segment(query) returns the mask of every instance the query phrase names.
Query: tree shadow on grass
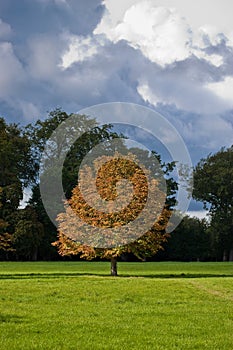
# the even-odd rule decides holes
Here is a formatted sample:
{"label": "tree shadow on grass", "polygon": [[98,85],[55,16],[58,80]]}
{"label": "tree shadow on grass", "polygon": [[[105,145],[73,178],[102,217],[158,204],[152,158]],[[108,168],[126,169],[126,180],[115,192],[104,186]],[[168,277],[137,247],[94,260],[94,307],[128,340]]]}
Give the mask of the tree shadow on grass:
{"label": "tree shadow on grass", "polygon": [[[0,280],[11,279],[33,279],[31,278],[48,279],[70,277],[79,277],[84,276],[89,277],[87,276],[94,277],[114,277],[107,273],[105,274],[96,273],[82,272],[66,273],[62,273],[59,272],[55,273],[32,273],[18,274],[20,273],[12,274],[0,274]],[[211,278],[232,277],[233,279],[233,274],[206,273],[186,273],[168,274],[170,273],[164,274],[138,274],[120,273],[116,278],[140,278],[167,279],[171,279],[178,278],[176,279],[185,278]]]}

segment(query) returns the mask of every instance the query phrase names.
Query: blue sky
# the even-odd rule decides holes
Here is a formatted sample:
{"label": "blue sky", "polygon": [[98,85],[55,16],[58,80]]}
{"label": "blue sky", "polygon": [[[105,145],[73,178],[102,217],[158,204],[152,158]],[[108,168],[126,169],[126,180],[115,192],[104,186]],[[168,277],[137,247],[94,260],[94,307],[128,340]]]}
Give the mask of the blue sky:
{"label": "blue sky", "polygon": [[177,129],[187,145],[194,164],[201,158],[223,146],[230,146],[233,142],[233,27],[232,20],[233,4],[231,0],[210,0],[190,2],[183,0],[106,0],[102,1],[98,0],[0,0],[0,113],[9,121],[14,121],[25,124],[44,117],[48,111],[60,106],[68,112],[76,112],[86,107],[101,103],[118,101],[136,103],[155,109],[168,119]]}

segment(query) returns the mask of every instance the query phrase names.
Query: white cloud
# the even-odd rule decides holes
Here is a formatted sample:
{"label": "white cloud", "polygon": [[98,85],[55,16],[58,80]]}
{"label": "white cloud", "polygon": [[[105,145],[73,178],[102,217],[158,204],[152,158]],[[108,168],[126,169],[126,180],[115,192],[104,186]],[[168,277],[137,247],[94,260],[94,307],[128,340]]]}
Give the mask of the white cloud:
{"label": "white cloud", "polygon": [[207,219],[208,221],[208,211],[201,210],[199,211],[189,211],[188,210],[187,215],[193,218],[203,219]]}
{"label": "white cloud", "polygon": [[229,109],[232,108],[233,108],[233,77],[231,76],[227,76],[223,81],[211,83],[207,84],[206,87],[215,94],[219,97],[226,101],[227,105],[228,103]]}
{"label": "white cloud", "polygon": [[[103,34],[110,40],[115,43],[121,40],[125,40],[133,47],[140,50],[147,58],[163,67],[176,61],[181,61],[193,55],[210,63],[217,67],[223,65],[223,57],[219,54],[210,54],[203,50],[212,45],[218,45],[225,39],[229,46],[230,40],[214,26],[204,24],[197,28],[192,28],[185,19],[176,9],[168,7],[161,7],[161,1],[151,0],[136,2],[127,1],[124,6],[124,11],[118,11],[118,16],[115,14],[112,0],[106,0],[107,11],[99,24],[93,34]],[[170,2],[166,0],[166,5]]]}
{"label": "white cloud", "polygon": [[67,38],[68,42],[69,40],[69,45],[68,49],[64,54],[62,57],[62,63],[59,65],[64,69],[70,67],[73,63],[78,62],[82,62],[88,58],[92,57],[93,56],[97,53],[97,49],[98,47],[96,43],[90,36],[86,37],[76,36],[73,35]]}
{"label": "white cloud", "polygon": [[[175,105],[178,109],[199,114],[210,114],[223,113],[231,107],[221,93],[216,94],[211,84],[220,79],[226,69],[224,65],[226,59],[226,37],[213,26],[204,24],[200,27],[193,30],[176,10],[158,6],[162,1],[137,1],[133,4],[128,0],[124,5],[124,11],[119,10],[117,15],[114,15],[114,3],[110,0],[105,0],[107,10],[102,20],[94,31],[96,35],[105,35],[112,43],[117,43],[124,38],[131,47],[136,49],[152,62],[162,67],[157,69],[155,65],[148,65],[146,69],[141,68],[141,74],[134,65],[132,69],[135,73],[136,87],[138,93],[146,103],[156,106],[160,104],[167,105]],[[218,45],[223,47],[218,49]]]}
{"label": "white cloud", "polygon": [[192,51],[195,56],[200,59],[202,59],[208,62],[217,67],[220,67],[224,62],[223,56],[222,56],[218,54],[209,54],[209,55],[203,50],[197,50],[193,49]]}
{"label": "white cloud", "polygon": [[[217,29],[219,33],[224,33],[228,36],[229,33],[232,32],[232,20],[233,4],[232,0],[204,0],[206,1],[200,0],[193,1],[181,0],[153,0],[152,2],[153,6],[162,7],[173,8],[175,7],[177,11],[181,16],[186,18],[188,22],[195,31],[199,28],[203,26],[213,27]],[[104,20],[108,17],[111,21],[112,25],[116,25],[117,22],[122,21],[125,11],[137,3],[141,2],[141,0],[102,0],[107,9]]]}
{"label": "white cloud", "polygon": [[161,100],[161,98],[158,98],[155,93],[151,91],[148,85],[149,84],[143,83],[139,83],[139,84],[137,88],[138,93],[139,93],[145,102],[149,102],[152,105],[156,106]]}
{"label": "white cloud", "polygon": [[108,38],[114,42],[124,39],[133,47],[142,51],[144,55],[152,61],[163,66],[178,60],[183,60],[190,55],[191,35],[189,26],[186,22],[175,10],[162,7],[155,7],[151,1],[143,1],[132,6],[126,11],[122,21],[114,27],[111,26],[111,21],[107,15],[95,30],[94,34],[105,34]]}
{"label": "white cloud", "polygon": [[200,38],[200,41],[202,41],[202,46],[205,47],[209,46],[210,44],[214,46],[219,44],[226,38],[224,34],[220,32],[219,31],[217,27],[208,25],[204,25],[206,26],[201,26],[198,30],[198,34]]}

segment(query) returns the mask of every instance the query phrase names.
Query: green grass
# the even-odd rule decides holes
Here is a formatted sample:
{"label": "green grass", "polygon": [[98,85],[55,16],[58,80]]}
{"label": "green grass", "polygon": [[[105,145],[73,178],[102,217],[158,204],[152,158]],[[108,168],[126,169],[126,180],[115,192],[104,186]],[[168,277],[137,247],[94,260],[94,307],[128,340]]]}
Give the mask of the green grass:
{"label": "green grass", "polygon": [[109,276],[109,263],[101,262],[44,262],[42,263],[0,263],[0,349],[20,350],[35,349],[51,350],[68,349],[78,350],[119,349],[152,350],[189,349],[232,350],[233,344],[233,263],[119,263],[119,272],[122,277],[114,278]]}

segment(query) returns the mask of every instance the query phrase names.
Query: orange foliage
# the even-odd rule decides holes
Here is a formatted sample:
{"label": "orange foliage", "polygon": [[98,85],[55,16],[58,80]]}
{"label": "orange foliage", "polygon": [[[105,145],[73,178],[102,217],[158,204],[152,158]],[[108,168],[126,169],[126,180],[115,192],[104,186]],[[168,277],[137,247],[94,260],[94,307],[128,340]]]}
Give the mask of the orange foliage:
{"label": "orange foliage", "polygon": [[[92,259],[97,256],[110,259],[119,256],[123,253],[132,253],[139,258],[144,258],[148,256],[156,254],[166,240],[167,236],[165,232],[171,213],[164,205],[166,194],[160,190],[158,181],[153,178],[149,171],[138,165],[139,163],[135,155],[131,154],[123,157],[116,153],[114,157],[108,156],[103,156],[97,159],[94,163],[94,168],[86,164],[80,172],[80,177],[79,182],[73,190],[71,199],[67,201],[66,211],[58,215],[59,231],[58,240],[52,244],[57,247],[60,255],[80,255],[81,258]],[[146,217],[142,216],[141,220],[135,221],[144,209],[147,203],[149,190],[151,191],[156,201],[156,209],[146,211]],[[140,235],[135,234],[142,224],[148,218],[153,221],[150,230]],[[135,222],[135,225],[127,230],[127,234],[113,235],[110,229],[119,228],[119,230],[130,222]],[[89,234],[92,244],[87,244]],[[102,230],[102,235],[98,235],[101,228]],[[103,244],[101,249],[101,241]]]}

